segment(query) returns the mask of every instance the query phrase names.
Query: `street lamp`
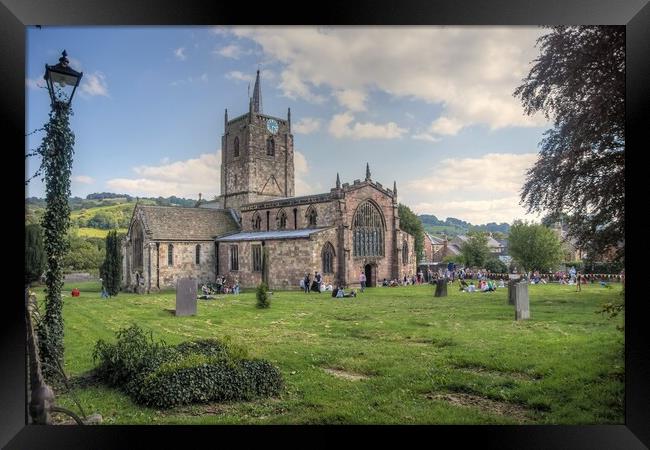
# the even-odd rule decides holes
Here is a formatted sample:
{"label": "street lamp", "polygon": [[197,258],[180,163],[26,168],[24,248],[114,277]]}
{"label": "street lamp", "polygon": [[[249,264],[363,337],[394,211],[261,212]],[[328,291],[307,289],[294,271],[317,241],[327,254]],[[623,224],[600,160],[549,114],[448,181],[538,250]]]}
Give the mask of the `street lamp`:
{"label": "street lamp", "polygon": [[60,91],[64,94],[64,98],[68,97],[67,106],[70,105],[73,96],[78,86],[83,75],[83,72],[78,72],[69,67],[69,61],[67,57],[67,52],[64,50],[58,64],[52,66],[47,64],[45,66],[45,73],[44,78],[46,81],[53,107],[64,101],[58,100],[55,90],[55,83]]}

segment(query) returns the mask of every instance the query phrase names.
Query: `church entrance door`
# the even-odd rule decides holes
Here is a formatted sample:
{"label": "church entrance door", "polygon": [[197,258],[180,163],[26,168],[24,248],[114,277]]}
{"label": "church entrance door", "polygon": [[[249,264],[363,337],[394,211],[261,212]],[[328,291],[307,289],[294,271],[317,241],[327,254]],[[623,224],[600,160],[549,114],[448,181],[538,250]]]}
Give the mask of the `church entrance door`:
{"label": "church entrance door", "polygon": [[376,284],[375,266],[370,264],[367,264],[364,269],[365,270],[366,282],[366,286],[369,287],[374,287]]}

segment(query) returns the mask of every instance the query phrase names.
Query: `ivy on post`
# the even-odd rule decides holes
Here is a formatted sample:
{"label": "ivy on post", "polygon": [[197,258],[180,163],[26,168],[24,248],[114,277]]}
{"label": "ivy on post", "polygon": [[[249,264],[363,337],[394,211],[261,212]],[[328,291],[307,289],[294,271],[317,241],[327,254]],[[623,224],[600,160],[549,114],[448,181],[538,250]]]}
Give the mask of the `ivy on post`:
{"label": "ivy on post", "polygon": [[70,128],[71,104],[72,98],[83,74],[70,68],[65,49],[57,65],[46,65],[45,77],[51,101],[51,108],[48,121],[43,128],[45,136],[35,153],[41,157],[41,165],[34,176],[43,174],[46,188],[46,210],[42,222],[47,265],[46,278],[46,309],[44,318],[40,323],[37,331],[39,346],[39,355],[43,364],[44,376],[49,377],[58,376],[57,367],[63,367],[64,348],[63,303],[61,292],[63,285],[62,261],[68,250],[66,238],[70,222],[70,210],[68,202],[70,195],[70,180],[73,158],[75,137]]}

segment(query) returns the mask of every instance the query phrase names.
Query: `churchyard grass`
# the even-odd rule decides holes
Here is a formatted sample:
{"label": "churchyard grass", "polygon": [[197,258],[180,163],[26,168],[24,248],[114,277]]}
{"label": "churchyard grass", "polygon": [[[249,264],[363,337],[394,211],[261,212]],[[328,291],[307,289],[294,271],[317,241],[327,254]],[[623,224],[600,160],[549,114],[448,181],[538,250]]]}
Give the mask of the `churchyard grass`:
{"label": "churchyard grass", "polygon": [[[624,333],[616,328],[623,325],[623,317],[609,319],[596,312],[602,304],[619,298],[621,285],[606,289],[597,284],[585,286],[577,293],[574,286],[529,285],[531,320],[515,322],[513,306],[507,306],[507,287],[492,293],[465,293],[450,285],[448,298],[433,298],[434,287],[429,285],[393,288],[374,287],[355,298],[335,299],[328,293],[274,292],[269,309],[257,309],[254,290],[210,300],[198,300],[198,315],[178,318],[169,313],[176,307],[174,290],[148,295],[125,294],[106,300],[101,299],[98,282],[67,284],[64,290],[65,348],[66,371],[76,383],[74,391],[87,414],[101,413],[105,424],[367,424],[624,424]],[[171,345],[196,338],[229,337],[248,348],[251,356],[269,360],[281,370],[287,386],[280,397],[248,402],[200,404],[161,410],[137,406],[122,392],[92,381],[82,381],[85,374],[93,368],[92,351],[97,339],[114,340],[114,331],[135,322]],[[71,394],[57,390],[57,401],[63,406],[76,410]],[[82,291],[77,299],[68,295],[74,286]],[[42,288],[36,288],[40,301],[44,300]]]}

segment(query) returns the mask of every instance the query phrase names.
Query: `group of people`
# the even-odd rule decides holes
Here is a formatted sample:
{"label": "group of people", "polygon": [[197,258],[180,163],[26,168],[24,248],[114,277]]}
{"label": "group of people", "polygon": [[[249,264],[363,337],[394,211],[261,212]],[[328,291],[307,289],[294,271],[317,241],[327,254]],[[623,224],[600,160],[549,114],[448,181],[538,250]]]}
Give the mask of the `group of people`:
{"label": "group of people", "polygon": [[487,278],[482,279],[477,281],[477,286],[472,279],[468,284],[464,279],[459,278],[459,290],[466,292],[493,292],[497,290],[497,288],[505,288],[505,283],[503,279],[498,280],[498,281]]}
{"label": "group of people", "polygon": [[227,294],[233,294],[238,295],[240,292],[240,284],[238,279],[236,279],[229,284],[225,276],[217,276],[215,283],[209,283],[201,285],[201,291],[204,297],[205,296]]}

